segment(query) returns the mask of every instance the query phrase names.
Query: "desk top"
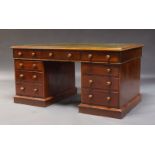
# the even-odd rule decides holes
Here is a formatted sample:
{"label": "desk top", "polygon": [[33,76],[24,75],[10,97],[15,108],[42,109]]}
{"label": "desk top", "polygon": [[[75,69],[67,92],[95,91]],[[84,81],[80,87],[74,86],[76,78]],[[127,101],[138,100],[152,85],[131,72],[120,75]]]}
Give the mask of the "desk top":
{"label": "desk top", "polygon": [[130,49],[141,48],[145,45],[140,44],[128,43],[112,43],[96,44],[92,43],[94,44],[80,44],[82,43],[78,44],[79,43],[75,44],[48,44],[40,45],[42,44],[38,45],[40,44],[32,45],[21,45],[13,46],[10,48],[17,49],[55,49],[59,50],[57,49],[66,50],[81,50],[86,51],[90,50],[101,51],[116,51],[116,52],[129,50]]}

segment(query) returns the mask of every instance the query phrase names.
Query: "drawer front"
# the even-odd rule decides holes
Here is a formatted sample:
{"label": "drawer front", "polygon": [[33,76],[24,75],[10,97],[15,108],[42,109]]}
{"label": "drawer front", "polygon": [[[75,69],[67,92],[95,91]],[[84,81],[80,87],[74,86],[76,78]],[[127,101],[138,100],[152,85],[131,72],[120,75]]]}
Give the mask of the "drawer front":
{"label": "drawer front", "polygon": [[83,75],[82,78],[82,88],[91,88],[102,89],[109,90],[118,91],[119,89],[119,78],[111,77],[104,76],[88,75]]}
{"label": "drawer front", "polygon": [[119,94],[117,93],[109,93],[104,91],[98,90],[92,90],[86,89],[82,89],[82,92],[81,97],[82,103],[86,104],[97,105],[105,106],[110,107],[117,108],[119,104]]}
{"label": "drawer front", "polygon": [[117,76],[118,78],[119,74],[119,68],[118,66],[108,65],[101,64],[89,63],[82,63],[81,67],[82,73],[82,74],[86,74],[95,75],[93,74],[98,75],[106,75],[110,76],[109,75],[113,76]]}
{"label": "drawer front", "polygon": [[27,61],[19,60],[15,60],[15,66],[17,70],[23,70],[38,71],[44,71],[43,62],[35,61]]}
{"label": "drawer front", "polygon": [[66,60],[71,61],[80,60],[80,52],[76,51],[44,51],[40,52],[40,59],[47,59],[51,60],[49,59],[54,60]]}
{"label": "drawer front", "polygon": [[23,49],[25,50],[21,49],[23,50],[17,49],[13,51],[13,54],[14,58],[26,58],[33,59],[41,57],[40,56],[40,52],[33,50],[29,49],[31,50],[28,49],[28,50]]}
{"label": "drawer front", "polygon": [[43,73],[31,72],[18,70],[16,72],[16,81],[19,82],[28,82],[39,83],[43,83],[44,79],[43,77]]}
{"label": "drawer front", "polygon": [[83,52],[81,56],[81,60],[83,61],[96,62],[112,63],[116,63],[120,62],[120,55],[115,53],[111,54],[111,53],[106,54],[108,53],[104,52],[106,53],[100,52]]}
{"label": "drawer front", "polygon": [[21,96],[36,97],[41,97],[39,98],[45,97],[43,89],[43,86],[41,85],[34,84],[20,83],[16,83],[16,94]]}

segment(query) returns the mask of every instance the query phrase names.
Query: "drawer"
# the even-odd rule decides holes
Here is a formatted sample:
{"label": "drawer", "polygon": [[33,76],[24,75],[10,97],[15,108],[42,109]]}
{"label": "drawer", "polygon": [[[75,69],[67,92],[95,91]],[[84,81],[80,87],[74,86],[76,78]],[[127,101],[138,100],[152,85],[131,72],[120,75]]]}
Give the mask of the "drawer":
{"label": "drawer", "polygon": [[102,89],[109,90],[118,91],[119,89],[119,78],[113,77],[104,76],[88,75],[83,75],[82,78],[82,88],[89,88]]}
{"label": "drawer", "polygon": [[15,66],[17,70],[22,70],[37,71],[44,71],[44,69],[43,62],[35,61],[27,61],[19,60],[15,60]]}
{"label": "drawer", "polygon": [[41,57],[40,56],[40,52],[37,51],[37,53],[35,50],[27,49],[29,50],[23,49],[25,50],[21,49],[23,50],[17,49],[16,48],[13,52],[14,59],[15,58],[28,58],[33,59]]}
{"label": "drawer", "polygon": [[55,51],[53,55],[54,59],[57,60],[68,60],[72,61],[73,59],[73,61],[78,60],[80,60],[80,52],[76,51],[61,51],[63,52],[59,51]]}
{"label": "drawer", "polygon": [[20,83],[16,83],[16,94],[21,96],[36,97],[41,97],[39,98],[45,97],[44,90],[42,85],[34,84]]}
{"label": "drawer", "polygon": [[50,50],[52,51],[48,50],[49,51],[45,50],[41,50],[40,53],[40,59],[46,59],[51,60],[49,59],[54,60],[66,60],[71,61],[80,60],[80,52],[76,51],[62,51],[58,50],[60,51],[56,51]]}
{"label": "drawer", "polygon": [[16,73],[16,81],[19,82],[28,82],[39,83],[43,83],[44,80],[43,73],[33,72],[25,71],[17,70]]}
{"label": "drawer", "polygon": [[89,63],[82,63],[81,66],[82,74],[88,74],[93,75],[91,74],[100,75],[106,75],[110,76],[109,75],[113,76],[117,76],[118,78],[119,74],[119,68],[118,66],[110,65],[101,64]]}
{"label": "drawer", "polygon": [[112,93],[112,92],[110,93],[102,90],[102,91],[100,90],[96,90],[82,89],[81,99],[82,103],[86,104],[97,105],[105,106],[110,107],[117,108],[119,104],[119,94],[117,93]]}
{"label": "drawer", "polygon": [[81,56],[81,60],[83,61],[96,62],[112,63],[116,63],[120,62],[120,55],[117,53],[111,53],[103,52],[105,53],[101,52],[83,52]]}

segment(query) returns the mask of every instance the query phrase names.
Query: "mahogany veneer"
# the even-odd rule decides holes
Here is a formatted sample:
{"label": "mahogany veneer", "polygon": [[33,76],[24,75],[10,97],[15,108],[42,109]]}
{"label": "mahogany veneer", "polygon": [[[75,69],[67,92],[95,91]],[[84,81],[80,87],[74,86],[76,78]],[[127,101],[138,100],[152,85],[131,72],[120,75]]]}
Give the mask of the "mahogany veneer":
{"label": "mahogany veneer", "polygon": [[28,45],[12,46],[13,50],[13,55],[15,62],[16,93],[14,100],[15,102],[37,106],[47,106],[59,100],[76,94],[77,90],[75,86],[75,69],[74,62],[81,62],[81,103],[79,106],[79,111],[83,113],[106,116],[117,118],[121,118],[129,111],[139,103],[140,99],[140,65],[143,45],[137,44],[56,44],[54,45]]}

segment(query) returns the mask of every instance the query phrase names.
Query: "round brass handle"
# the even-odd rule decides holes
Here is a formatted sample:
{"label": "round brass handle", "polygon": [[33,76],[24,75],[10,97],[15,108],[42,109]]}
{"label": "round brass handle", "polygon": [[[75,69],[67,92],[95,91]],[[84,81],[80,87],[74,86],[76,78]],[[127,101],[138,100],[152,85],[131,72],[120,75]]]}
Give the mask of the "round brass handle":
{"label": "round brass handle", "polygon": [[32,56],[36,56],[36,53],[34,52],[32,52]]}
{"label": "round brass handle", "polygon": [[35,64],[33,64],[32,67],[35,68],[38,66]]}
{"label": "round brass handle", "polygon": [[38,92],[38,89],[36,88],[33,89],[34,92]]}
{"label": "round brass handle", "polygon": [[18,56],[22,56],[22,52],[18,52]]}
{"label": "round brass handle", "polygon": [[108,81],[106,83],[108,86],[112,84],[110,83],[112,82]]}
{"label": "round brass handle", "polygon": [[90,79],[89,82],[89,84],[92,84],[93,82],[94,81]]}
{"label": "round brass handle", "polygon": [[87,96],[91,99],[92,97],[93,99],[93,95],[91,94]]}
{"label": "round brass handle", "polygon": [[106,58],[109,59],[110,59],[111,56],[110,55],[106,55]]}
{"label": "round brass handle", "polygon": [[22,67],[24,66],[23,63],[19,63],[19,66]]}
{"label": "round brass handle", "polygon": [[33,75],[32,79],[33,77],[33,79],[37,79],[37,75]]}
{"label": "round brass handle", "polygon": [[94,56],[92,54],[88,54],[88,58],[90,59]]}
{"label": "round brass handle", "polygon": [[20,87],[20,90],[23,91],[26,89],[24,87]]}
{"label": "round brass handle", "polygon": [[72,57],[72,54],[70,53],[68,53],[67,57],[70,58]]}
{"label": "round brass handle", "polygon": [[49,53],[49,57],[52,57],[53,55],[53,53]]}
{"label": "round brass handle", "polygon": [[22,78],[24,77],[24,74],[20,74],[19,77]]}
{"label": "round brass handle", "polygon": [[110,101],[111,99],[112,98],[108,96],[107,98],[106,96],[107,101]]}
{"label": "round brass handle", "polygon": [[111,71],[111,69],[109,68],[107,68],[107,72],[110,73]]}

